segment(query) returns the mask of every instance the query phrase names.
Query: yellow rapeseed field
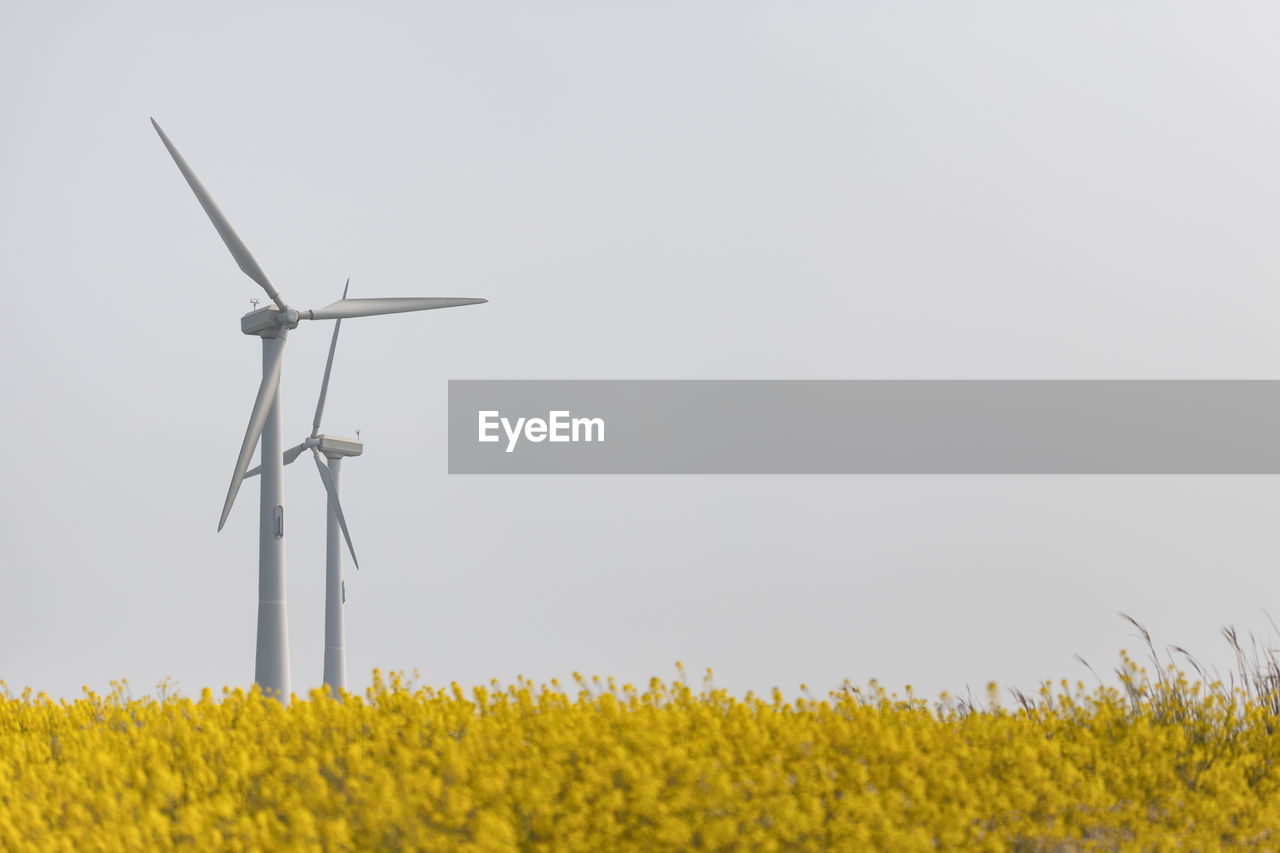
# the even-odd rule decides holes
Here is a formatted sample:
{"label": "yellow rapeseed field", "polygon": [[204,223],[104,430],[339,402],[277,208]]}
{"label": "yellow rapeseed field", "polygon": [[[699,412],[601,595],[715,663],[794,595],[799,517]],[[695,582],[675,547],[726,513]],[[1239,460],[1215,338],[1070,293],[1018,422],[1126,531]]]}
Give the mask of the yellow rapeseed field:
{"label": "yellow rapeseed field", "polygon": [[580,677],[572,688],[526,682],[471,690],[415,688],[395,675],[339,702],[318,691],[285,707],[254,692],[205,690],[200,698],[127,699],[124,690],[62,702],[26,693],[0,700],[0,848],[17,850],[318,849],[617,851],[636,850],[1213,850],[1229,847],[1280,849],[1280,740],[1272,734],[1278,717],[1266,701],[1218,684],[1199,687],[1172,670],[1149,677],[1126,657],[1120,687],[1092,689],[1064,683],[1002,708],[994,694],[982,704],[892,696],[874,686],[841,690],[824,699],[734,696],[714,687],[652,681],[643,689]]}

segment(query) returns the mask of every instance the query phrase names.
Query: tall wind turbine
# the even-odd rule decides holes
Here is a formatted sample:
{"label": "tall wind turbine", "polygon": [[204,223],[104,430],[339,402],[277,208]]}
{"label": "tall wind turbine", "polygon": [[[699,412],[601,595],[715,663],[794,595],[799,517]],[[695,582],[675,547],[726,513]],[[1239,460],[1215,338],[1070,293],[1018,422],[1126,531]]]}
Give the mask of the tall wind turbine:
{"label": "tall wind turbine", "polygon": [[301,320],[329,320],[445,308],[487,302],[478,298],[428,298],[424,297],[343,299],[319,309],[296,310],[287,304],[171,141],[152,117],[155,130],[241,270],[261,287],[274,303],[241,317],[241,332],[262,338],[262,376],[217,528],[222,530],[248,468],[249,461],[261,438],[262,456],[259,522],[259,594],[255,672],[255,681],[266,693],[287,702],[291,694],[286,608],[283,489],[283,456],[280,405],[280,381],[283,350],[288,332],[296,328]]}
{"label": "tall wind turbine", "polygon": [[[311,433],[304,441],[283,453],[282,465],[289,465],[306,450],[310,449],[327,494],[325,617],[324,628],[325,636],[323,682],[336,697],[346,686],[345,634],[343,612],[345,593],[342,571],[342,536],[358,570],[358,562],[340,502],[340,471],[342,458],[362,455],[364,445],[359,440],[327,435],[319,432],[341,322],[339,318],[335,324],[325,368]],[[262,470],[260,465],[248,471],[245,478],[256,476]],[[342,295],[345,300],[349,286],[349,279]],[[321,463],[321,454],[328,462]]]}

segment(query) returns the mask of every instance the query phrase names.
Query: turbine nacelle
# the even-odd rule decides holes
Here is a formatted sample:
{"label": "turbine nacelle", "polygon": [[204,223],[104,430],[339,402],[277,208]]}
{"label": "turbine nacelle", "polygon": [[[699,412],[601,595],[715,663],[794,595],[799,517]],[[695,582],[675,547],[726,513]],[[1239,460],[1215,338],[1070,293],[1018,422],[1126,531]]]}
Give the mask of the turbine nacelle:
{"label": "turbine nacelle", "polygon": [[363,443],[356,439],[320,434],[313,439],[309,438],[305,441],[309,446],[314,447],[327,458],[338,458],[360,456],[363,452]]}
{"label": "turbine nacelle", "polygon": [[270,305],[245,314],[241,319],[241,330],[245,335],[273,338],[277,336],[281,328],[294,329],[298,326],[301,315],[295,310],[290,308],[282,312],[276,305]]}
{"label": "turbine nacelle", "polygon": [[[345,458],[359,456],[363,454],[363,443],[357,439],[320,434],[314,437],[307,437],[300,443],[284,451],[282,458],[283,465],[290,465],[305,451],[314,449],[327,458]],[[245,480],[261,474],[261,465],[249,468],[245,475]]]}
{"label": "turbine nacelle", "polygon": [[306,438],[292,450],[295,454],[291,457],[287,451],[285,457],[285,464],[289,464],[302,450],[315,449],[328,458],[351,457],[362,455],[363,451],[363,442],[355,439],[324,434],[319,434]]}

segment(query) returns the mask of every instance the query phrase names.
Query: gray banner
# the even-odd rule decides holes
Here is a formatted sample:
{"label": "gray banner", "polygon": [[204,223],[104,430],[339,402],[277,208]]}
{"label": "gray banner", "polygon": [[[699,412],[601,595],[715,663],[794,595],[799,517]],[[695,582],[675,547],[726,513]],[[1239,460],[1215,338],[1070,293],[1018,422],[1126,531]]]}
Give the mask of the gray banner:
{"label": "gray banner", "polygon": [[874,381],[454,380],[449,382],[449,472],[457,474],[1280,474],[1280,380],[1157,381],[885,380]]}

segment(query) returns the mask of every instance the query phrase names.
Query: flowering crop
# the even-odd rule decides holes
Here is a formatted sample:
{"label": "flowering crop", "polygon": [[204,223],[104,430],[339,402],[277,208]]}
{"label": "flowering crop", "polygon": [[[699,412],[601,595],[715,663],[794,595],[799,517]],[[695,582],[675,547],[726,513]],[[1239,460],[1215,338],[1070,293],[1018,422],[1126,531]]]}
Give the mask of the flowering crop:
{"label": "flowering crop", "polygon": [[519,683],[471,690],[415,688],[396,674],[340,702],[319,691],[287,705],[236,689],[189,698],[127,700],[124,691],[57,702],[30,692],[0,700],[0,848],[81,851],[185,847],[198,849],[639,850],[1140,850],[1280,847],[1280,740],[1272,735],[1278,718],[1266,703],[1240,692],[1191,684],[1174,672],[1153,681],[1126,659],[1121,688],[1046,687],[1009,709],[943,700],[937,703],[852,686],[820,700],[731,696],[707,682],[701,690],[653,680],[644,690],[579,677],[574,689]]}

